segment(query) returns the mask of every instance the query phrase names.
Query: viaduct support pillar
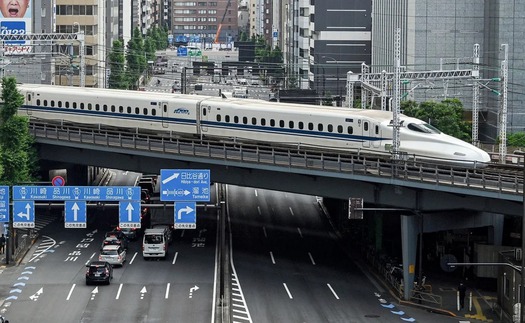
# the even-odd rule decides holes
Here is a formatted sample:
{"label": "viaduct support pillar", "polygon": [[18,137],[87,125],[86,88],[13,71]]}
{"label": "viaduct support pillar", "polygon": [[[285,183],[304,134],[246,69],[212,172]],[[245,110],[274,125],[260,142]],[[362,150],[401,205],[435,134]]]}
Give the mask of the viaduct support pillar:
{"label": "viaduct support pillar", "polygon": [[419,228],[419,221],[418,217],[414,216],[401,215],[401,232],[402,246],[403,268],[403,298],[408,301],[411,297],[412,288],[414,281],[416,258]]}

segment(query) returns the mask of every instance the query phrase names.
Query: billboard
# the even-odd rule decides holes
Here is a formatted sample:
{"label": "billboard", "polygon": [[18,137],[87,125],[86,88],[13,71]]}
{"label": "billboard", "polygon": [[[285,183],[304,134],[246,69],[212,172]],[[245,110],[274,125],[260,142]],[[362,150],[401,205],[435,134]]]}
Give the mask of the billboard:
{"label": "billboard", "polygon": [[[30,0],[0,0],[0,10],[1,14],[0,19],[0,33],[3,35],[12,35],[29,34],[33,31],[31,29],[32,23],[30,5]],[[29,41],[5,41],[4,44],[5,55],[14,55],[27,54],[31,52],[32,48]]]}

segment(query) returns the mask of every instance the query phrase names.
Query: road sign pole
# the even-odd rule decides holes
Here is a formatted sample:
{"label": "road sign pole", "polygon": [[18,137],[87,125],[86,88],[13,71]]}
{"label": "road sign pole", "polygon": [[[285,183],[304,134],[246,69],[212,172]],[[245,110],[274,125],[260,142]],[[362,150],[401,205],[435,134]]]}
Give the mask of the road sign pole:
{"label": "road sign pole", "polygon": [[14,237],[13,218],[12,213],[11,211],[11,216],[9,217],[8,234],[6,241],[5,251],[6,255],[6,265],[9,264],[11,256],[14,252]]}

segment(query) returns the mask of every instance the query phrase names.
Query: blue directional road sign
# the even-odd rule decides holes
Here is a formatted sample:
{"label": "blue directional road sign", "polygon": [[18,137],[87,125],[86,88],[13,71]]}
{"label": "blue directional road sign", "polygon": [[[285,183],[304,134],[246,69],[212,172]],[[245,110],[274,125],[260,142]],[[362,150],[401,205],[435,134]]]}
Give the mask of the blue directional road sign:
{"label": "blue directional road sign", "polygon": [[34,228],[35,226],[34,220],[35,216],[34,209],[35,211],[34,201],[14,201],[13,206],[13,228]]}
{"label": "blue directional road sign", "polygon": [[58,200],[65,201],[69,200],[92,201],[119,201],[123,200],[136,201],[140,201],[140,187],[136,186],[13,186],[13,200],[38,200],[53,201]]}
{"label": "blue directional road sign", "polygon": [[9,186],[0,186],[0,223],[7,222],[9,222],[9,209],[10,211],[9,204]]}
{"label": "blue directional road sign", "polygon": [[174,219],[175,229],[196,229],[196,202],[175,202],[174,205]]}
{"label": "blue directional road sign", "polygon": [[65,215],[65,219],[64,223],[66,228],[87,228],[86,221],[86,201],[65,201],[64,206]]}
{"label": "blue directional road sign", "polygon": [[203,170],[181,169],[167,170],[161,170],[160,197],[160,201],[210,201],[210,170]]}
{"label": "blue directional road sign", "polygon": [[140,228],[141,226],[140,216],[141,204],[139,201],[124,201],[126,202],[121,201],[119,204],[119,226],[122,228]]}

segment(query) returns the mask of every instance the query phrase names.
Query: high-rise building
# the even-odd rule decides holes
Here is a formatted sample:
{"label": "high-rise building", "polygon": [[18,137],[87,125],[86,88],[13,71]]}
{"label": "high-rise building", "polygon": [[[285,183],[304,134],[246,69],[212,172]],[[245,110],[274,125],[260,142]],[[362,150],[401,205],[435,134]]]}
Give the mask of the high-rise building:
{"label": "high-rise building", "polygon": [[172,21],[171,23],[173,35],[176,40],[178,36],[184,36],[188,38],[198,39],[202,43],[211,44],[216,40],[220,43],[230,43],[237,39],[238,33],[238,0],[220,0],[205,2],[198,2],[173,0],[172,5]]}
{"label": "high-rise building", "polygon": [[[401,28],[401,64],[409,70],[432,71],[440,68],[453,69],[458,66],[457,62],[468,62],[473,56],[474,44],[480,44],[480,75],[487,87],[481,88],[479,107],[484,116],[480,117],[479,137],[480,141],[494,141],[498,134],[498,124],[502,97],[494,94],[501,91],[501,83],[487,81],[499,75],[505,51],[501,44],[508,44],[509,72],[507,127],[508,131],[523,131],[525,127],[525,117],[523,103],[525,99],[525,92],[520,88],[525,81],[525,62],[521,57],[525,44],[523,17],[525,13],[525,1],[499,0],[488,1],[480,0],[457,1],[409,0],[399,1],[383,0],[374,0],[372,14],[372,71],[391,70],[394,60],[393,47],[394,29]],[[415,100],[440,100],[446,96],[460,98],[466,110],[471,110],[472,104],[471,83],[459,82],[439,83],[411,92]],[[462,63],[460,67],[471,69],[472,65]]]}
{"label": "high-rise building", "polygon": [[282,41],[287,69],[287,79],[293,79],[300,89],[315,89],[320,95],[340,97],[345,96],[346,90],[346,75],[348,71],[359,72],[361,67],[361,63],[370,63],[371,56],[371,3],[367,1],[352,0],[348,1],[328,0],[323,1],[297,0],[288,0],[283,3],[282,11],[285,21],[281,28],[284,33],[278,36]]}

